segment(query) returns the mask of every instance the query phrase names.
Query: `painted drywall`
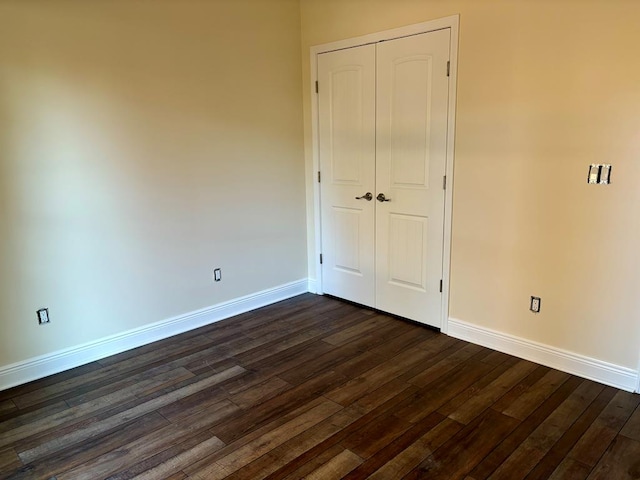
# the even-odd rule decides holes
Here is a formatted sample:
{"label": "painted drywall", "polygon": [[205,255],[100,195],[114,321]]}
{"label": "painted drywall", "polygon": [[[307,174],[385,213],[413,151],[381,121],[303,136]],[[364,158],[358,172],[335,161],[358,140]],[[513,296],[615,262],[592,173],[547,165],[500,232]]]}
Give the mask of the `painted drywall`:
{"label": "painted drywall", "polygon": [[[638,254],[640,191],[637,182],[640,177],[640,70],[636,46],[640,44],[640,2],[628,0],[555,0],[551,1],[477,0],[301,0],[303,71],[309,248],[313,248],[313,217],[309,58],[311,46],[460,13],[460,36],[452,246],[450,316],[469,323],[633,369],[638,367],[640,328],[637,287],[640,283]],[[589,163],[612,163],[612,184],[604,187],[585,184]],[[538,315],[528,312],[530,295],[542,297],[542,311]],[[316,276],[313,260],[309,265],[312,278]]]}
{"label": "painted drywall", "polygon": [[[300,52],[300,13],[298,0],[124,0],[94,1],[33,0],[0,2],[0,367],[104,337],[306,277],[306,248]],[[51,325],[37,326],[36,309],[50,307]],[[213,267],[222,267],[222,283],[212,282]]]}

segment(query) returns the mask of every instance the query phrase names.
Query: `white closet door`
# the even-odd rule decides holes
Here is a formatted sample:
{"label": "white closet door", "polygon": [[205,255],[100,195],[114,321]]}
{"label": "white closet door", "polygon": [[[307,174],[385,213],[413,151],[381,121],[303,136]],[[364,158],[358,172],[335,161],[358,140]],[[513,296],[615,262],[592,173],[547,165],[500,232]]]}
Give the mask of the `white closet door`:
{"label": "white closet door", "polygon": [[331,294],[371,307],[375,306],[374,226],[376,201],[362,198],[367,192],[374,194],[375,184],[375,45],[367,45],[318,55],[320,161],[322,176],[321,189],[322,217],[323,289],[325,293]]}
{"label": "white closet door", "polygon": [[380,43],[377,46],[376,195],[384,194],[388,201],[376,202],[376,308],[437,327],[441,324],[441,304],[440,281],[442,277],[444,209],[443,177],[445,173],[448,100],[447,64],[449,57],[450,30],[446,29]]}

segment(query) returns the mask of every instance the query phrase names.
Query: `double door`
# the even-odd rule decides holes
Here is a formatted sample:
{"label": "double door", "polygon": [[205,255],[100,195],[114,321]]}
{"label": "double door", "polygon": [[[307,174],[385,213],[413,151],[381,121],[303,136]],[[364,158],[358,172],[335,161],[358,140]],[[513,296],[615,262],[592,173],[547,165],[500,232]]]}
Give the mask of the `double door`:
{"label": "double door", "polygon": [[444,211],[444,179],[446,163],[449,77],[448,72],[450,29],[443,30],[325,53],[318,55],[319,150],[321,175],[322,278],[323,292],[440,328],[443,255]]}

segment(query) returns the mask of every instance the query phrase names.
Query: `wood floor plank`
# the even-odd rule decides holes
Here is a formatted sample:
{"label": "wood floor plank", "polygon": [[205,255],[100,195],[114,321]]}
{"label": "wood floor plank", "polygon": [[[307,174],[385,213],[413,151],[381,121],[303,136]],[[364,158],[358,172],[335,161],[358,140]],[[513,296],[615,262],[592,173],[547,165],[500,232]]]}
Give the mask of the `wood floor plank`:
{"label": "wood floor plank", "polygon": [[0,401],[13,398],[32,392],[36,391],[49,386],[59,384],[68,380],[87,373],[99,370],[103,367],[97,362],[90,362],[90,363],[62,372],[58,374],[49,376],[42,379],[30,382],[26,384],[14,387],[0,392]]}
{"label": "wood floor plank", "polygon": [[[247,479],[258,480],[263,479],[285,466],[357,420],[361,416],[352,409],[343,409],[278,446],[271,451],[246,465],[232,474],[228,476],[226,480],[240,480]],[[315,469],[310,467],[307,473]],[[333,454],[326,459],[332,458]]]}
{"label": "wood floor plank", "polygon": [[521,420],[525,419],[532,412],[547,398],[563,384],[571,375],[555,370],[551,370],[530,389],[525,392],[510,405],[502,411],[502,413]]}
{"label": "wood floor plank", "polygon": [[158,409],[177,400],[188,396],[212,385],[219,383],[225,379],[240,374],[245,370],[240,367],[234,367],[196,383],[145,402],[125,411],[88,425],[60,437],[51,438],[46,442],[20,452],[19,455],[23,462],[28,463],[38,458],[80,442],[116,427],[120,424]]}
{"label": "wood floor plank", "polygon": [[530,474],[525,478],[528,480],[543,480],[549,478],[552,474],[561,464],[571,449],[600,414],[616,393],[615,388],[602,386],[601,390],[597,397],[570,427],[564,431],[561,437],[546,454]]}
{"label": "wood floor plank", "polygon": [[362,459],[352,452],[348,450],[344,450],[316,470],[310,473],[306,476],[306,480],[338,480],[343,478],[350,472],[362,463]]}
{"label": "wood floor plank", "polygon": [[140,370],[147,364],[155,365],[160,362],[164,362],[173,355],[177,355],[193,349],[197,349],[211,341],[203,337],[195,337],[159,351],[151,352],[142,356],[138,356],[127,361],[118,363],[111,366],[102,368],[35,391],[14,397],[13,400],[19,408],[23,408],[40,403],[51,398],[59,397],[70,391],[76,391],[80,388],[95,388],[97,381],[115,377],[126,374],[130,375],[132,371]]}
{"label": "wood floor plank", "polygon": [[440,408],[454,397],[474,383],[479,379],[493,370],[493,366],[480,362],[469,362],[459,366],[447,376],[443,377],[421,390],[419,395],[410,402],[403,406],[397,411],[396,415],[409,421],[414,423]]}
{"label": "wood floor plank", "polygon": [[206,439],[194,446],[176,454],[171,453],[166,460],[159,463],[151,468],[146,469],[146,461],[133,466],[130,470],[112,477],[112,480],[123,480],[128,477],[139,468],[142,472],[132,477],[136,480],[154,480],[173,476],[182,472],[183,478],[187,475],[181,470],[219,450],[226,445],[215,436]]}
{"label": "wood floor plank", "polygon": [[222,400],[215,403],[209,404],[205,406],[200,406],[196,409],[185,410],[178,415],[169,418],[172,423],[176,424],[187,423],[185,424],[196,423],[199,418],[206,418],[212,426],[221,422],[240,411],[240,408],[235,404],[228,400]]}
{"label": "wood floor plank", "polygon": [[6,448],[4,449],[0,449],[0,477],[2,477],[7,473],[14,471],[22,466],[22,462],[13,448]]}
{"label": "wood floor plank", "polygon": [[260,361],[264,361],[276,353],[282,352],[294,347],[309,343],[324,337],[327,332],[333,330],[329,324],[323,323],[323,324],[308,328],[301,331],[291,332],[281,338],[278,338],[266,344],[258,346],[235,355],[238,362],[244,365],[250,365]]}
{"label": "wood floor plank", "polygon": [[224,348],[220,346],[212,346],[189,353],[184,356],[172,359],[168,359],[166,365],[175,368],[183,367],[198,376],[208,371],[214,373],[218,372],[239,364],[236,360],[224,353]]}
{"label": "wood floor plank", "polygon": [[632,415],[626,423],[620,432],[620,434],[634,440],[640,441],[640,406],[636,408],[636,409]]}
{"label": "wood floor plank", "polygon": [[183,470],[189,475],[209,480],[217,480],[222,479],[238,470],[252,461],[269,452],[287,440],[310,428],[343,408],[333,402],[325,401],[317,406],[288,422],[263,435],[218,459],[211,465],[195,470],[190,467]]}
{"label": "wood floor plank", "polygon": [[45,406],[30,407],[22,410],[18,410],[4,417],[0,418],[0,440],[4,433],[24,425],[38,421],[66,410],[70,407],[65,401],[58,401],[58,402]]}
{"label": "wood floor plank", "polygon": [[[99,398],[107,396],[115,392],[119,392],[127,390],[133,392],[137,395],[141,394],[147,384],[151,390],[155,390],[157,386],[162,386],[162,383],[156,383],[162,378],[161,375],[167,374],[167,384],[173,383],[177,377],[186,378],[194,376],[192,372],[180,366],[175,366],[170,362],[127,377],[120,380],[113,380],[102,386],[77,394],[71,394],[65,395],[65,402],[71,407],[86,403]],[[157,375],[159,377],[154,380]]]}
{"label": "wood floor plank", "polygon": [[0,447],[20,441],[46,431],[56,429],[55,435],[59,435],[59,430],[64,424],[77,423],[89,416],[112,408],[114,404],[135,398],[137,393],[153,387],[166,385],[168,381],[192,377],[192,373],[184,370],[172,370],[114,393],[89,402],[72,407],[34,422],[29,423],[0,434]]}
{"label": "wood floor plank", "polygon": [[498,366],[510,359],[514,359],[511,356],[501,352],[495,351],[491,351],[482,361],[491,365]]}
{"label": "wood floor plank", "polygon": [[517,399],[529,390],[534,385],[544,377],[551,369],[544,366],[538,365],[534,370],[510,389],[490,407],[497,411],[501,412],[507,408]]}
{"label": "wood floor plank", "polygon": [[241,408],[248,408],[260,402],[268,400],[287,390],[292,388],[292,385],[278,377],[272,377],[262,383],[256,385],[251,388],[241,391],[230,396],[230,400]]}
{"label": "wood floor plank", "polygon": [[[321,397],[317,397],[293,410],[276,417],[269,422],[239,437],[222,450],[188,467],[193,471],[206,468],[212,464],[218,459],[223,457],[235,451],[253,441],[261,437],[304,414],[327,400]],[[209,429],[212,436],[215,432],[215,429]]]}
{"label": "wood floor plank", "polygon": [[466,361],[481,352],[486,354],[486,350],[482,347],[472,344],[468,344],[459,349],[451,354],[446,356],[434,364],[422,370],[416,375],[409,379],[409,383],[413,384],[419,387],[424,387],[432,383],[447,374]]}
{"label": "wood floor plank", "polygon": [[561,437],[563,433],[569,429],[578,418],[587,408],[602,390],[603,386],[590,381],[584,381],[526,438],[490,477],[494,480],[511,480],[524,479],[543,458]]}
{"label": "wood floor plank", "polygon": [[379,417],[345,439],[342,444],[346,449],[351,451],[363,459],[369,458],[389,443],[411,428],[412,424],[393,415],[385,415]]}
{"label": "wood floor plank", "polygon": [[[362,405],[354,404],[344,410],[358,414],[358,419],[350,423],[341,430],[296,458],[266,478],[270,479],[290,477],[297,469],[305,470],[304,465],[319,456],[323,455],[325,451],[333,448],[345,439],[382,415],[390,414],[398,404],[410,397],[415,391],[415,387],[406,385],[404,389],[397,391],[392,391],[385,389],[378,389],[371,394],[372,398]],[[438,422],[443,418],[438,415]],[[339,452],[344,448],[340,447]]]}
{"label": "wood floor plank", "polygon": [[415,347],[419,349],[427,350],[433,353],[443,351],[456,346],[460,349],[468,343],[462,341],[455,338],[444,335],[436,334],[436,335],[428,337],[416,344]]}
{"label": "wood floor plank", "polygon": [[475,398],[479,393],[484,391],[489,385],[512,367],[518,360],[511,357],[502,362],[482,362],[495,367],[479,379],[439,408],[438,411],[443,415],[448,416],[460,409],[462,405]]}
{"label": "wood floor plank", "polygon": [[[517,420],[489,409],[475,421],[464,428],[439,448],[406,476],[405,479],[426,478],[437,480],[447,480],[453,478],[462,478],[467,474],[508,434],[517,426]],[[486,429],[486,425],[491,425],[490,429]]]}
{"label": "wood floor plank", "polygon": [[380,450],[344,478],[353,479],[366,478],[380,468],[392,458],[400,454],[403,450],[407,448],[420,437],[440,424],[445,418],[441,415],[435,412],[413,425],[411,428]]}
{"label": "wood floor plank", "polygon": [[355,378],[376,367],[384,363],[384,359],[378,355],[371,352],[371,351],[367,351],[353,357],[350,359],[345,359],[345,362],[333,366],[333,370],[343,375],[349,379]]}
{"label": "wood floor plank", "polygon": [[[23,439],[14,444],[18,452],[27,451],[37,447],[41,447],[51,441],[56,442],[66,439],[68,435],[72,436],[86,429],[94,429],[95,433],[104,434],[109,430],[109,425],[115,425],[118,421],[114,422],[113,417],[126,419],[127,413],[135,412],[145,402],[149,405],[153,405],[150,401],[164,395],[166,400],[170,401],[174,391],[188,392],[193,388],[193,384],[198,383],[213,375],[194,377],[171,386],[162,391],[158,391],[146,397],[141,398],[135,397],[115,403],[110,407],[95,411],[93,416],[88,416],[83,419],[50,429],[40,434]],[[221,371],[222,376],[215,377],[214,381],[223,380],[226,376]]]}
{"label": "wood floor plank", "polygon": [[413,326],[409,324],[399,324],[396,320],[387,318],[387,320],[384,324],[380,325],[349,340],[348,344],[362,350],[370,350],[375,348],[394,339],[396,337],[408,331],[413,330]]}
{"label": "wood floor plank", "polygon": [[387,359],[394,357],[403,351],[418,345],[426,340],[443,337],[444,338],[452,338],[441,335],[433,330],[426,328],[417,329],[411,328],[405,332],[398,336],[391,339],[386,339],[386,341],[370,350],[373,353]]}
{"label": "wood floor plank", "polygon": [[92,480],[100,478],[108,478],[116,476],[120,473],[126,474],[127,470],[139,463],[141,458],[148,459],[152,458],[160,452],[171,448],[182,441],[186,441],[196,444],[206,441],[212,437],[204,430],[197,433],[187,432],[183,430],[170,426],[160,430],[158,435],[149,435],[130,443],[117,448],[105,454],[88,461],[72,469],[55,475],[57,480]]}
{"label": "wood floor plank", "polygon": [[336,366],[344,361],[350,360],[355,357],[361,354],[362,350],[357,347],[350,344],[337,346],[333,349],[308,361],[305,365],[305,369],[293,368],[280,374],[280,377],[293,385],[298,385],[326,371],[332,370]]}
{"label": "wood floor plank", "polygon": [[373,411],[374,409],[391,401],[397,402],[398,398],[402,397],[403,399],[415,397],[419,391],[417,387],[398,380],[393,380],[382,385],[355,401],[350,407],[364,414]]}
{"label": "wood floor plank", "polygon": [[178,472],[174,474],[169,476],[162,479],[160,480],[183,480],[188,478],[186,474],[183,472]]}
{"label": "wood floor plank", "polygon": [[640,476],[640,442],[620,435],[618,435],[607,450],[590,475],[588,476],[588,480],[637,480]]}
{"label": "wood floor plank", "polygon": [[306,342],[273,354],[257,362],[249,363],[241,363],[245,368],[269,375],[279,375],[291,369],[300,368],[300,365],[312,360],[318,356],[335,349],[336,347],[321,341],[314,341],[308,343]]}
{"label": "wood floor plank", "polygon": [[321,310],[315,313],[316,315],[326,320],[319,325],[316,317],[311,319],[306,311],[301,310],[287,316],[286,327],[288,328],[283,328],[283,323],[274,321],[261,323],[261,324],[252,328],[245,328],[242,332],[244,335],[254,339],[261,338],[266,339],[270,345],[276,345],[292,334],[299,335],[311,328],[317,327],[329,323],[328,317],[323,317]]}
{"label": "wood floor plank", "polygon": [[338,317],[346,315],[357,309],[352,306],[336,300],[303,295],[256,310],[245,313],[204,327],[197,331],[220,343],[224,338],[246,332],[250,332],[255,328],[265,324],[278,323],[282,319],[286,319],[303,311],[313,311],[315,315],[322,317],[326,316],[328,312],[339,311]]}
{"label": "wood floor plank", "polygon": [[248,410],[244,410],[229,417],[214,428],[215,435],[222,439],[225,443],[229,444],[241,437],[304,405],[314,398],[322,398],[321,395],[327,390],[346,381],[344,376],[331,372],[327,372],[283,393],[275,398],[268,400]]}
{"label": "wood floor plank", "polygon": [[340,444],[335,444],[331,447],[318,453],[318,455],[312,458],[307,462],[301,465],[295,470],[286,476],[282,476],[282,472],[278,470],[276,476],[270,476],[264,477],[270,480],[274,479],[283,480],[295,480],[306,479],[309,474],[328,462],[344,450]]}
{"label": "wood floor plank", "polygon": [[217,385],[213,385],[212,387],[203,389],[193,394],[177,400],[169,404],[158,409],[158,412],[173,423],[178,423],[193,415],[198,414],[204,410],[227,407],[240,408],[229,400],[226,391]]}
{"label": "wood floor plank", "polygon": [[378,329],[394,321],[387,316],[383,315],[377,315],[373,317],[368,317],[365,321],[336,333],[323,339],[325,342],[335,346],[343,345],[363,336],[364,334]]}
{"label": "wood floor plank", "polygon": [[551,480],[585,480],[588,476],[592,469],[591,467],[570,458],[566,457],[558,466],[548,478]]}
{"label": "wood floor plank", "polygon": [[461,423],[467,424],[492,405],[533,371],[537,367],[536,364],[523,360],[519,360],[516,364],[504,372],[487,386],[478,392],[462,404],[455,410],[447,415],[451,418]]}
{"label": "wood floor plank", "polygon": [[438,448],[462,429],[462,425],[450,419],[446,418],[444,420],[412,443],[371,474],[369,478],[377,480],[386,480],[401,479],[415,468],[434,452]]}
{"label": "wood floor plank", "polygon": [[3,416],[14,413],[17,409],[17,407],[15,403],[10,399],[5,399],[7,400],[0,401],[0,418]]}
{"label": "wood floor plank", "polygon": [[408,369],[418,364],[426,363],[429,359],[432,353],[415,348],[411,348],[393,358],[393,362],[388,362],[364,373],[356,378],[351,380],[326,394],[327,397],[340,404],[346,406],[383,384],[391,381],[402,374]]}
{"label": "wood floor plank", "polygon": [[[483,480],[489,477],[513,452],[549,415],[551,415],[582,382],[582,380],[576,377],[571,377],[563,383],[561,387],[556,390],[547,398],[523,421],[492,450],[469,474],[473,478],[479,480]],[[547,383],[543,383],[546,388]]]}
{"label": "wood floor plank", "polygon": [[168,421],[158,414],[154,412],[123,425],[103,436],[90,439],[82,443],[57,452],[52,455],[40,459],[36,462],[29,464],[12,473],[11,480],[32,479],[49,479],[56,475],[74,468],[118,448],[122,445],[159,430],[168,425]]}
{"label": "wood floor plank", "polygon": [[568,456],[585,464],[594,467],[630,417],[638,406],[640,402],[639,396],[626,392],[618,391],[609,403],[584,434],[569,453]]}
{"label": "wood floor plank", "polygon": [[441,334],[437,331],[330,297],[305,294],[0,393],[0,480],[154,479],[297,480],[304,478],[384,479],[415,478],[481,480],[491,479],[530,480],[640,479],[640,397]]}

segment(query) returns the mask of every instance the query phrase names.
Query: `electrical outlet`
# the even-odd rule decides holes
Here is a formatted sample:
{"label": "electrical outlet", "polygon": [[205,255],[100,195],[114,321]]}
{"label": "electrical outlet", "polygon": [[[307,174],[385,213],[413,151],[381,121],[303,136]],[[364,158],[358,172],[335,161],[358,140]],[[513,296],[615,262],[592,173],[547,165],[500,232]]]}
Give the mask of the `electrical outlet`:
{"label": "electrical outlet", "polygon": [[213,278],[215,282],[220,282],[221,280],[221,270],[220,268],[216,268],[215,270],[214,268],[214,273]]}
{"label": "electrical outlet", "polygon": [[49,311],[46,307],[37,311],[37,315],[39,324],[43,324],[50,323]]}
{"label": "electrical outlet", "polygon": [[535,313],[539,313],[540,311],[541,305],[541,301],[540,297],[536,297],[532,296],[531,298],[530,305],[530,310]]}

